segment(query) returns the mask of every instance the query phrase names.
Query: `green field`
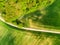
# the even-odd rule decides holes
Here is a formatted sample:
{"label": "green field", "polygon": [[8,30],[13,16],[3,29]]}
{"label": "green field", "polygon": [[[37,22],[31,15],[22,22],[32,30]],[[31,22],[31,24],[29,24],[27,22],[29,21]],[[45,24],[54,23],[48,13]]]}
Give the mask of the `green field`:
{"label": "green field", "polygon": [[[60,31],[60,0],[48,0],[50,1],[44,0],[0,0],[0,11],[1,15],[6,22],[11,23],[20,27],[26,27],[37,28],[47,30]],[[28,31],[16,28],[6,24],[0,20],[0,45],[60,45],[60,34],[56,34],[48,33],[40,32]],[[19,18],[23,17],[22,18],[22,19]]]}
{"label": "green field", "polygon": [[60,45],[60,35],[58,34],[45,33],[39,32],[26,31],[15,28],[5,24],[6,23],[4,23],[0,21],[0,45]]}
{"label": "green field", "polygon": [[[28,0],[25,0],[25,1],[16,1],[16,0],[9,0],[9,1],[0,1],[1,3],[0,3],[0,13],[1,13],[1,15],[4,18],[4,20],[6,20],[6,21],[15,25],[19,26],[19,27],[32,27],[32,28],[38,28],[41,29],[42,28],[42,29],[45,29],[46,28],[47,29],[47,28],[50,29],[51,28],[51,29],[57,29],[57,30],[60,30],[60,5],[59,4],[60,4],[60,1],[59,0],[50,0],[50,1],[44,0],[42,1],[42,0],[40,1],[39,0],[34,0],[34,1],[31,0],[31,1],[30,0],[28,1]],[[33,5],[33,4],[35,4]],[[40,28],[40,27],[42,27]],[[28,4],[27,4],[28,3]],[[7,5],[7,6],[6,6]]]}
{"label": "green field", "polygon": [[[46,15],[46,9],[45,11],[46,7],[48,7],[54,3],[56,1],[52,0],[48,0],[50,1],[44,0],[28,0],[22,1],[24,0],[17,0],[19,1],[15,0],[7,0],[9,1],[4,0],[6,1],[2,0],[0,2],[0,11],[1,15],[5,21],[9,22],[20,27],[22,26],[25,27],[31,27],[30,21],[31,23],[33,23],[39,24],[38,23],[40,24],[38,25],[42,24],[40,22],[42,21],[39,21],[43,18],[40,19],[40,17],[44,17],[42,16]],[[30,20],[31,20],[33,21],[31,22]],[[36,22],[37,22],[39,22],[37,23]],[[35,22],[34,22],[34,21],[35,21]]]}

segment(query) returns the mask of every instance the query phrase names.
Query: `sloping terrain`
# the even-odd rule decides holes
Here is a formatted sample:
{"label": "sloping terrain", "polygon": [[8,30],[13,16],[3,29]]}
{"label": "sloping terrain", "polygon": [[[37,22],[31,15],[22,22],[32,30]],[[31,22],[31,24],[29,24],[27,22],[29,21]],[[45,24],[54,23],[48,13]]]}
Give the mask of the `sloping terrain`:
{"label": "sloping terrain", "polygon": [[60,35],[56,34],[47,33],[37,32],[26,31],[17,29],[8,25],[7,25],[4,23],[0,21],[0,45],[60,45]]}
{"label": "sloping terrain", "polygon": [[[25,26],[25,24],[29,25],[27,20],[27,23],[24,22],[24,20],[22,22],[21,17],[22,19],[25,19],[26,22],[26,18],[23,18],[25,15],[28,15],[26,16],[28,18],[29,15],[32,15],[32,18],[35,18],[33,16],[35,16],[35,15],[33,15],[34,12],[36,14],[37,11],[43,14],[42,15],[44,15],[44,12],[43,11],[44,9],[50,5],[54,2],[54,0],[49,0],[48,2],[47,0],[6,0],[4,1],[4,0],[2,0],[0,1],[0,13],[1,13],[1,15],[5,21],[9,22],[15,25],[19,26],[19,25],[21,26],[24,25]],[[37,16],[42,14],[39,14],[37,13]],[[31,19],[31,16],[30,16],[30,19]],[[39,16],[39,17],[41,17]],[[43,13],[42,12],[43,12]],[[22,23],[22,24],[21,24]]]}
{"label": "sloping terrain", "polygon": [[[19,26],[22,26],[36,28],[41,28],[39,29],[43,28],[42,29],[48,28],[50,31],[51,28],[54,29],[55,32],[55,28],[57,31],[59,29],[60,31],[60,0],[55,0],[54,2],[52,1],[51,5],[48,6],[42,10],[37,9],[39,10],[35,10],[36,9],[35,8],[31,8],[31,9],[35,9],[34,10],[35,11],[29,12],[30,11],[32,10],[30,10],[29,11],[30,8],[28,9],[27,7],[27,10],[29,10],[28,12],[28,14],[27,14],[24,13],[23,17],[24,15],[23,19],[19,20],[14,20],[17,19],[20,15],[22,13],[23,15],[23,12],[27,11],[25,9],[26,7],[22,8],[22,10],[24,9],[26,11],[22,11],[20,10],[19,9],[19,5],[21,4],[16,2],[20,1],[21,1],[21,0],[15,1],[17,0],[8,0],[10,1],[4,0],[0,0],[0,13],[3,15],[1,16],[6,18],[4,18],[8,23],[9,21],[13,23],[11,24],[15,24]],[[6,24],[1,21],[0,22],[0,45],[60,45],[60,35],[58,34],[46,33],[40,32],[28,31],[16,28]],[[25,4],[24,0],[23,0],[22,1],[21,5],[22,3],[24,7],[25,6],[24,2]],[[5,3],[7,2],[10,4]],[[16,1],[15,2],[15,3],[12,2]],[[45,4],[45,3],[46,2],[42,3]],[[18,7],[18,9],[14,9],[17,8]],[[33,4],[35,4],[34,2]],[[12,9],[11,7],[12,5]],[[21,13],[19,12],[21,11]],[[15,4],[16,3],[18,4]],[[6,16],[7,15],[9,16]],[[13,20],[15,21],[12,21]]]}

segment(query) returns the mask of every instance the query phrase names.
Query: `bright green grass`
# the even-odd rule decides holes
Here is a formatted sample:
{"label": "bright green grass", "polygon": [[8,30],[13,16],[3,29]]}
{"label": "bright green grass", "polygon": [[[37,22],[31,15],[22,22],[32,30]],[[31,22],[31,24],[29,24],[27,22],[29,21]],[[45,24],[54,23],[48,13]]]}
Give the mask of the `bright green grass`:
{"label": "bright green grass", "polygon": [[5,24],[4,23],[0,21],[0,45],[60,45],[60,35],[56,34],[45,33],[39,32],[26,31],[15,28]]}
{"label": "bright green grass", "polygon": [[[51,33],[33,32],[33,31],[25,31],[25,30],[17,29],[17,28],[12,27],[0,21],[0,45],[60,45],[60,35],[57,34],[51,34]],[[56,0],[56,2],[54,2],[54,4],[51,5],[52,6],[47,8],[47,11],[48,11],[47,16],[40,21],[45,25],[52,25],[53,24],[53,26],[59,26],[60,23],[59,22],[60,22],[60,18],[59,18],[60,16],[59,15],[60,15],[60,10],[59,10],[59,7],[60,7],[59,3],[60,4],[60,0]],[[48,24],[46,23],[48,18]],[[31,17],[31,19],[36,20]],[[56,12],[58,15],[55,15]],[[0,3],[1,4],[3,5],[2,3]],[[54,16],[56,16],[55,18]],[[50,22],[50,20],[52,21]],[[53,14],[51,15],[51,14]],[[42,21],[42,20],[44,20]],[[53,22],[55,22],[53,23]],[[58,24],[56,25],[56,24]],[[47,28],[46,26],[45,26]],[[5,3],[5,2],[4,3]],[[1,6],[1,5],[0,5]],[[1,7],[0,7],[1,8]],[[3,9],[4,10],[4,9]],[[51,12],[52,12],[52,13]],[[51,18],[51,19],[50,19]],[[53,19],[52,18],[53,18]],[[58,19],[57,19],[58,18]],[[37,23],[37,22],[36,22]],[[52,22],[52,23],[51,23]],[[39,23],[38,24],[39,24]]]}
{"label": "bright green grass", "polygon": [[[21,18],[23,16],[32,12],[35,12],[36,10],[40,10],[44,9],[48,6],[52,4],[54,1],[55,0],[48,0],[50,1],[44,0],[17,0],[19,1],[15,0],[7,0],[3,1],[5,0],[0,0],[0,13],[1,13],[3,18],[8,22],[12,22],[11,23],[17,19],[21,20],[18,18]],[[29,15],[27,15],[27,16],[28,16]]]}
{"label": "bright green grass", "polygon": [[[20,12],[20,11],[19,11],[15,9],[16,6],[19,6],[20,4],[19,2],[18,3],[15,3],[16,1],[15,1],[14,0],[12,1],[12,0],[10,0],[6,3],[6,1],[0,1],[1,2],[0,5],[2,6],[0,7],[1,8],[0,11],[1,11],[3,17],[6,17],[4,19],[10,22],[11,21],[11,23],[20,27],[32,27],[33,28],[45,29],[46,30],[47,29],[47,30],[55,30],[55,31],[59,31],[60,30],[60,5],[59,4],[60,3],[60,0],[51,0],[51,2],[49,4],[47,4],[48,1],[43,3],[46,3],[46,6],[45,5],[42,5],[43,2],[41,2],[41,6],[44,6],[44,9],[41,10],[38,10],[41,9],[41,8],[38,9],[38,8],[36,8],[37,10],[34,10],[35,8],[33,8],[31,7],[31,8],[29,8],[30,9],[32,8],[33,10],[35,11],[29,12],[30,10],[26,12],[29,12],[29,13],[27,13],[27,14],[25,13],[25,16],[21,20],[19,18],[18,21],[15,20],[16,17],[18,17],[18,12]],[[24,5],[25,2],[24,1],[22,1],[23,4],[22,6]],[[35,3],[32,4],[35,4],[36,3],[36,0],[34,1]],[[27,8],[26,6],[23,6]],[[23,9],[21,8],[22,11]],[[29,20],[31,19],[32,21]],[[9,2],[9,4],[7,4]],[[27,6],[29,6],[26,4]],[[13,6],[12,8],[11,6]],[[26,10],[25,8],[24,10]],[[24,13],[25,11],[23,11]],[[21,12],[24,15],[24,14]],[[17,13],[17,14],[14,14]],[[50,5],[50,4],[52,4]],[[6,6],[6,5],[8,5]],[[15,12],[15,11],[17,11]],[[12,14],[10,15],[10,14]],[[20,21],[22,21],[20,22]],[[17,24],[17,23],[19,23]],[[46,0],[45,0],[46,1]],[[24,2],[24,3],[23,3]],[[27,2],[26,3],[27,3]],[[39,2],[40,3],[40,2]],[[5,4],[4,3],[5,3]],[[29,3],[30,4],[30,3]],[[13,5],[12,5],[13,4]],[[40,6],[40,5],[39,5]],[[48,5],[48,6],[47,5]],[[38,6],[37,6],[38,7]],[[47,7],[46,6],[47,6]],[[20,8],[20,7],[19,7]],[[17,8],[18,9],[18,8]],[[40,18],[41,17],[41,18]],[[13,18],[14,18],[14,19]],[[9,20],[8,20],[9,19]],[[56,30],[55,30],[56,29]]]}

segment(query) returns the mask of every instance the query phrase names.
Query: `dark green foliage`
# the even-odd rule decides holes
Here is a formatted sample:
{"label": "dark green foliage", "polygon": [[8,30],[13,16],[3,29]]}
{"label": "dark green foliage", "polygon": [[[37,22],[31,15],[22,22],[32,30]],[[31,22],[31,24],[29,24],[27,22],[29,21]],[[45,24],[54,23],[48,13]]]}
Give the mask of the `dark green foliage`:
{"label": "dark green foliage", "polygon": [[48,25],[55,26],[56,27],[60,27],[60,7],[59,9],[60,5],[59,6],[60,1],[58,0],[53,3],[53,4],[46,8],[47,12],[47,14],[43,17],[42,22],[43,24]]}

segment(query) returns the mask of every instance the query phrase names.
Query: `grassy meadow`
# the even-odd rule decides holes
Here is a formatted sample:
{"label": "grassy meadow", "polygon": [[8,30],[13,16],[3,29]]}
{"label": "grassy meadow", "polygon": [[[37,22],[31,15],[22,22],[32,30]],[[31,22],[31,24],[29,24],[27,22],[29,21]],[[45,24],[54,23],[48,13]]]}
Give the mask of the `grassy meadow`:
{"label": "grassy meadow", "polygon": [[41,32],[37,32],[27,31],[15,28],[5,24],[6,23],[4,23],[0,21],[0,45],[60,45],[60,35],[58,34],[45,33]]}

